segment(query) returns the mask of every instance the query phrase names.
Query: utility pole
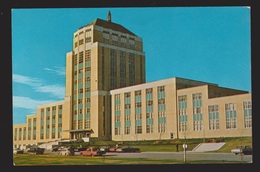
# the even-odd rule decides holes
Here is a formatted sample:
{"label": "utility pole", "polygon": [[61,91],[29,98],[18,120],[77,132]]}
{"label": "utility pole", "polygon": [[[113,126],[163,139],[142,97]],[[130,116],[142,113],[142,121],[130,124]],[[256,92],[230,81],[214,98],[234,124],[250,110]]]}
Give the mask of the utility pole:
{"label": "utility pole", "polygon": [[240,158],[242,164],[243,162],[243,154],[242,147],[240,147]]}
{"label": "utility pole", "polygon": [[205,127],[203,122],[203,143],[205,143]]}
{"label": "utility pole", "polygon": [[186,152],[187,144],[185,143],[183,144],[184,154],[184,163],[186,163]]}
{"label": "utility pole", "polygon": [[186,163],[186,150],[187,146],[186,141],[186,128],[185,130],[184,142],[183,146],[184,152],[184,163]]}

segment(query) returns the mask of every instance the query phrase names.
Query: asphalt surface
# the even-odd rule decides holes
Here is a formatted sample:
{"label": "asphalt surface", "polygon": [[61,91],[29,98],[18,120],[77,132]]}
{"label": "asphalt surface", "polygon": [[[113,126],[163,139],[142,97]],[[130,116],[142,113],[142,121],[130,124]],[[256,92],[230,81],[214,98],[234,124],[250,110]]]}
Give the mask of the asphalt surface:
{"label": "asphalt surface", "polygon": [[[120,153],[108,152],[102,156],[113,158],[138,158],[165,159],[169,159],[184,160],[184,156],[186,161],[193,160],[207,160],[226,161],[239,162],[248,163],[252,163],[253,161],[253,156],[251,155],[236,155],[232,153],[219,153],[201,152],[197,152],[187,151],[185,155],[184,152],[150,152],[130,153]],[[58,155],[58,153],[56,152],[52,152],[48,150],[46,150],[44,154],[53,155]],[[75,156],[80,156],[78,152],[75,152]]]}
{"label": "asphalt surface", "polygon": [[148,158],[167,159],[171,159],[184,160],[184,156],[186,159],[186,161],[191,160],[208,160],[227,161],[234,161],[251,163],[252,161],[252,155],[241,155],[243,156],[232,154],[234,153],[212,153],[206,152],[208,153],[198,152],[186,152],[186,155],[184,155],[184,152],[142,152],[140,153],[107,153],[105,156],[117,157],[122,158]]}

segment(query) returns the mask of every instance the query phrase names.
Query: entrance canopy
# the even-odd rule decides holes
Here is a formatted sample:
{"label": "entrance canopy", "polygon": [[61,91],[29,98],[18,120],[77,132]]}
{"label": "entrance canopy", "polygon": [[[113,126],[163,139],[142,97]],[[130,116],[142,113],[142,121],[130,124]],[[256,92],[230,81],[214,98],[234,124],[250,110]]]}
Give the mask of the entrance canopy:
{"label": "entrance canopy", "polygon": [[91,129],[80,129],[76,130],[64,130],[64,132],[69,132],[70,134],[71,139],[76,139],[89,138],[92,133],[93,133],[95,132]]}

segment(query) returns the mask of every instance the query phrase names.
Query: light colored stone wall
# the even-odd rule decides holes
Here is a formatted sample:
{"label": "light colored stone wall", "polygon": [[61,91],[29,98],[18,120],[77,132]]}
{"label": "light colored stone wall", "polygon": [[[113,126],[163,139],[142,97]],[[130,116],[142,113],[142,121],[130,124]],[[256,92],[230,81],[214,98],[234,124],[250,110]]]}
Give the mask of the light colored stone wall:
{"label": "light colored stone wall", "polygon": [[[171,79],[163,80],[120,89],[113,90],[111,91],[112,105],[112,140],[120,141],[127,140],[145,140],[166,139],[170,139],[170,135],[172,132],[175,138],[200,138],[233,137],[252,136],[252,128],[244,128],[244,118],[243,101],[251,101],[251,94],[241,91],[223,88],[226,93],[224,94],[230,94],[233,96],[227,96],[215,98],[208,98],[211,86],[207,85],[196,86],[200,82],[198,81],[193,83],[187,88],[181,89],[176,91],[176,85],[178,85],[175,78]],[[131,134],[127,135],[123,134],[119,135],[115,135],[115,110],[114,99],[116,94],[120,94],[121,106],[121,128],[124,128],[124,93],[131,92]],[[161,85],[165,85],[166,105],[167,128],[165,133],[158,133],[158,111],[157,87]],[[193,131],[193,111],[192,94],[196,93],[202,93],[202,106],[203,122],[204,128],[199,131]],[[179,132],[178,127],[178,108],[177,103],[179,95],[187,95],[188,128],[186,132]],[[154,128],[153,133],[146,133],[146,109],[145,105],[146,101],[145,96],[145,88],[153,88],[153,106]],[[142,134],[135,134],[134,131],[135,114],[134,91],[141,90],[142,92]],[[226,129],[225,106],[226,103],[236,103],[237,107],[237,128],[233,129]],[[220,128],[216,130],[209,130],[209,121],[208,106],[211,105],[219,105],[219,122]],[[215,89],[214,85],[213,89]]]}

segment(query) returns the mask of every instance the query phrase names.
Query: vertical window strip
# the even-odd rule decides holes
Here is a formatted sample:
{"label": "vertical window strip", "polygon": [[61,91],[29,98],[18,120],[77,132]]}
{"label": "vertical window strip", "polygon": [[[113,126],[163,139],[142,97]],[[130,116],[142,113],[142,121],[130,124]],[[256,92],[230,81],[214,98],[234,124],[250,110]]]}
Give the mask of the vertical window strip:
{"label": "vertical window strip", "polygon": [[182,132],[186,131],[187,129],[187,123],[188,119],[187,112],[187,95],[181,95],[183,96],[178,96],[178,108],[179,124],[179,131]]}
{"label": "vertical window strip", "polygon": [[236,109],[236,104],[234,103],[226,103],[225,106],[226,122],[226,129],[233,129],[237,128],[237,124]]}
{"label": "vertical window strip", "polygon": [[193,130],[196,131],[200,131],[204,128],[203,124],[202,111],[202,94],[200,93],[196,93],[192,95],[193,105]]}
{"label": "vertical window strip", "polygon": [[243,102],[244,114],[244,127],[247,128],[251,128],[252,126],[252,110],[251,101],[245,101]]}

